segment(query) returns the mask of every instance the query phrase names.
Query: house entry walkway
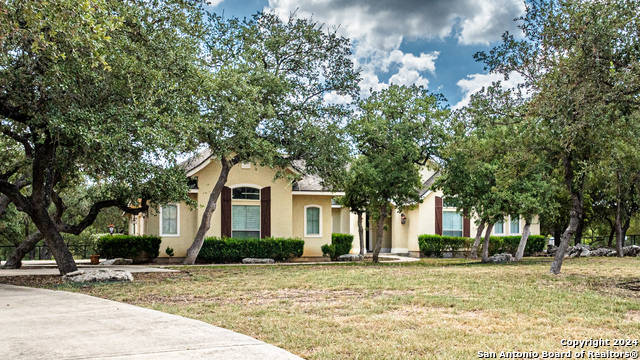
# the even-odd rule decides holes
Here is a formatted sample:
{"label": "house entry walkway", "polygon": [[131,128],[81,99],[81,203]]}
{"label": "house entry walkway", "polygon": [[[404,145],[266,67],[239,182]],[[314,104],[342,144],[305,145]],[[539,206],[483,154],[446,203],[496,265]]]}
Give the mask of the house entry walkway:
{"label": "house entry walkway", "polygon": [[276,347],[247,336],[191,319],[81,294],[0,284],[0,318],[2,322],[2,334],[0,338],[0,350],[12,360],[37,360],[41,359],[78,360],[82,359],[141,360],[227,359],[232,360],[297,359],[301,358]]}

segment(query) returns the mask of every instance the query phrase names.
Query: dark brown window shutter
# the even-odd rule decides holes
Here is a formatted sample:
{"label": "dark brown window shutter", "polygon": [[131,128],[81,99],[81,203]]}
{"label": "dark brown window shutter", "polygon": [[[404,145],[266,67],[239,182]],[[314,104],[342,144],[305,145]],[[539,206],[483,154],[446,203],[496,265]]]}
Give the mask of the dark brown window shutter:
{"label": "dark brown window shutter", "polygon": [[463,223],[463,237],[470,237],[470,217],[469,219],[468,214],[465,210],[464,214]]}
{"label": "dark brown window shutter", "polygon": [[271,187],[266,187],[261,190],[260,196],[261,202],[261,238],[271,237]]}
{"label": "dark brown window shutter", "polygon": [[232,211],[232,207],[231,203],[232,195],[231,189],[228,187],[223,187],[221,195],[221,237],[232,237],[232,217],[231,215]]}
{"label": "dark brown window shutter", "polygon": [[443,199],[440,197],[435,196],[435,232],[438,236],[443,234]]}

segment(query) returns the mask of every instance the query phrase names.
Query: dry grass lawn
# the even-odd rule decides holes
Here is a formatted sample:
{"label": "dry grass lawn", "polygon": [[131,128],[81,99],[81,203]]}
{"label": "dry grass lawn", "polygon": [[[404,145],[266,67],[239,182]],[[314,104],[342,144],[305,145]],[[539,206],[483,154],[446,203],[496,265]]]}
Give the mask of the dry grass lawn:
{"label": "dry grass lawn", "polygon": [[439,260],[426,259],[416,263],[395,264],[317,265],[235,267],[182,267],[183,273],[138,275],[134,283],[84,286],[54,285],[58,289],[81,292],[196,319],[248,335],[283,348],[308,359],[477,359],[477,351],[567,351],[560,344],[561,339],[616,338],[640,339],[640,283],[624,285],[619,284],[640,281],[640,258],[598,258],[566,260],[560,276],[548,275],[549,259],[531,258],[518,265],[485,265],[460,259]]}

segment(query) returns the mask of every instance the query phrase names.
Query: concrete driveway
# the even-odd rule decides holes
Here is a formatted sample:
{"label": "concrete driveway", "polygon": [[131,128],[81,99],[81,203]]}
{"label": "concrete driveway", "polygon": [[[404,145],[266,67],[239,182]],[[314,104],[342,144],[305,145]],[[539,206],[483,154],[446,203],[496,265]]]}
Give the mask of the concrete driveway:
{"label": "concrete driveway", "polygon": [[0,353],[12,360],[62,359],[157,360],[209,359],[261,359],[302,359],[279,348],[240,334],[191,319],[81,294],[0,284]]}

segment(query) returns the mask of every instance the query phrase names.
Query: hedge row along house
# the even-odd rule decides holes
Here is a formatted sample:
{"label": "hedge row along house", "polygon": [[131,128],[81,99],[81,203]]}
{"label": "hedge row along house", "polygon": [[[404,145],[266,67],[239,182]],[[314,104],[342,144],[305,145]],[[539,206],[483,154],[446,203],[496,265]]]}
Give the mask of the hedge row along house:
{"label": "hedge row along house", "polygon": [[[359,253],[357,217],[349,209],[338,205],[334,199],[344,193],[329,191],[322,186],[319,178],[315,176],[301,176],[295,168],[284,169],[300,179],[291,183],[286,177],[274,180],[276,170],[247,163],[232,167],[225,187],[220,196],[207,236],[243,238],[296,237],[305,240],[305,245],[302,261],[318,260],[322,257],[321,246],[331,243],[331,233],[345,233],[354,235],[352,253]],[[174,249],[174,258],[183,258],[193,241],[202,217],[203,210],[220,170],[220,164],[210,157],[210,153],[206,150],[182,163],[188,177],[193,179],[189,197],[199,205],[194,210],[184,203],[166,205],[155,211],[130,218],[129,233],[137,235],[155,235],[161,237],[160,258],[169,256],[164,252],[168,246]],[[393,211],[387,222],[383,237],[382,252],[402,254],[419,257],[418,235],[435,234],[454,236],[475,236],[476,227],[473,221],[443,202],[442,193],[430,189],[438,173],[426,168],[421,172],[424,180],[421,195],[424,201],[413,209],[400,213]],[[524,225],[522,219],[508,219],[494,226],[493,236],[519,235]],[[371,252],[374,246],[375,228],[365,226],[366,251]],[[531,227],[531,235],[539,234],[539,224],[535,220]],[[364,221],[370,221],[367,215]]]}

